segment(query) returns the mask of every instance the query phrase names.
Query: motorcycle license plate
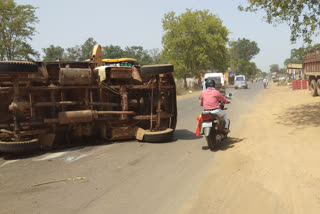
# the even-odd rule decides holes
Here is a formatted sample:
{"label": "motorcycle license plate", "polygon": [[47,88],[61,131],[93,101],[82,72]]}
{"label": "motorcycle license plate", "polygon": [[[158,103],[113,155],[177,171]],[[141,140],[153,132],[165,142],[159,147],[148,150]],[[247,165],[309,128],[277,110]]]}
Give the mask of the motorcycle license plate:
{"label": "motorcycle license plate", "polygon": [[212,126],[212,122],[206,122],[202,123],[202,128],[211,128]]}

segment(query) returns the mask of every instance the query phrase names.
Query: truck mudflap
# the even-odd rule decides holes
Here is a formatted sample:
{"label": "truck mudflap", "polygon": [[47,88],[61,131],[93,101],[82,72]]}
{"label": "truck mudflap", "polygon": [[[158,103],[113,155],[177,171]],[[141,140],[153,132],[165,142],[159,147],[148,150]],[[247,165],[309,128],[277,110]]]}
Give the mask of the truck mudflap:
{"label": "truck mudflap", "polygon": [[[143,135],[142,141],[147,142],[168,142],[173,140],[174,132],[174,130],[170,128],[167,129],[162,131],[153,131],[155,132],[149,131],[145,131]],[[142,138],[140,137],[141,138],[137,140],[139,140]]]}

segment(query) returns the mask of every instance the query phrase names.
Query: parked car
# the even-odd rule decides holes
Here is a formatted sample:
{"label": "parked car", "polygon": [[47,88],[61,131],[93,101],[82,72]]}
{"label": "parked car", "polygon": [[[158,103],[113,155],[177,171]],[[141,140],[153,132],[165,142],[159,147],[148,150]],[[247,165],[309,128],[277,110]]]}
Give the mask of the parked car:
{"label": "parked car", "polygon": [[225,79],[223,74],[221,73],[206,73],[204,77],[205,80],[210,79],[214,80],[215,82],[215,88],[220,91],[221,94],[224,95],[226,94],[225,83]]}
{"label": "parked car", "polygon": [[246,79],[244,75],[238,75],[236,76],[235,77],[235,84],[234,82],[235,89],[242,88],[248,89],[248,85],[246,81]]}

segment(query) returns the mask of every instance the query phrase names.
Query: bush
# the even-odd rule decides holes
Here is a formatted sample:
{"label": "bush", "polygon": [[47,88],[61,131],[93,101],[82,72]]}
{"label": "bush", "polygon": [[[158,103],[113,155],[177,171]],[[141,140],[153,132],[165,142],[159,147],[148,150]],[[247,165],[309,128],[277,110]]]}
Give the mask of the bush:
{"label": "bush", "polygon": [[287,86],[288,84],[289,83],[285,80],[280,80],[277,82],[277,86]]}

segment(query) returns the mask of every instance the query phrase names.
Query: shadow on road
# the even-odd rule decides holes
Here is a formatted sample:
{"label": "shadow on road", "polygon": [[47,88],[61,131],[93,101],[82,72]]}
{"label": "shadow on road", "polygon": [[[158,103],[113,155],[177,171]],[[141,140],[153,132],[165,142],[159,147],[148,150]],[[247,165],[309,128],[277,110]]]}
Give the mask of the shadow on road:
{"label": "shadow on road", "polygon": [[288,108],[285,113],[281,114],[277,119],[277,123],[284,125],[297,127],[298,126],[309,126],[318,127],[320,124],[320,102],[316,102],[318,103],[307,104],[303,104],[295,107]]}
{"label": "shadow on road", "polygon": [[175,131],[174,137],[177,139],[182,140],[193,140],[200,139],[204,136],[196,136],[195,133],[190,131],[186,129],[181,129],[179,130],[180,129],[176,130]]}
{"label": "shadow on road", "polygon": [[[244,140],[244,138],[242,139],[230,137],[228,137],[228,138],[222,141],[217,147],[214,151],[224,150],[222,151],[224,151],[234,147],[234,144],[238,143]],[[202,150],[209,150],[209,147],[208,146],[204,146],[203,145]]]}

